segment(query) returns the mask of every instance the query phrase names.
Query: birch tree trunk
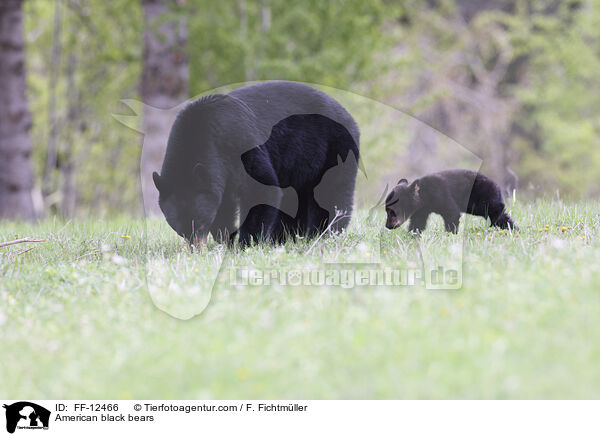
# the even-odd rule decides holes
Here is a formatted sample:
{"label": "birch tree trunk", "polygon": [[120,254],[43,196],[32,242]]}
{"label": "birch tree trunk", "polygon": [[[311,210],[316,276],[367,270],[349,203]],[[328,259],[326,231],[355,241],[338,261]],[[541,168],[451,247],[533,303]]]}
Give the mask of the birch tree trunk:
{"label": "birch tree trunk", "polygon": [[[145,22],[143,64],[141,95],[145,105],[158,109],[169,109],[178,105],[188,98],[188,59],[186,51],[187,32],[185,18],[169,16],[169,5],[177,3],[177,0],[142,0]],[[166,111],[147,109],[143,113],[142,130],[145,134],[143,145],[141,163],[141,185],[146,214],[155,216],[161,212],[158,206],[158,193],[152,181],[152,171],[159,171],[163,160],[170,128],[170,117],[165,116]]]}
{"label": "birch tree trunk", "polygon": [[33,174],[30,156],[32,148],[29,132],[32,123],[26,96],[25,64],[22,13],[23,0],[1,0],[0,5],[0,218],[17,219],[33,219],[35,214],[32,200]]}

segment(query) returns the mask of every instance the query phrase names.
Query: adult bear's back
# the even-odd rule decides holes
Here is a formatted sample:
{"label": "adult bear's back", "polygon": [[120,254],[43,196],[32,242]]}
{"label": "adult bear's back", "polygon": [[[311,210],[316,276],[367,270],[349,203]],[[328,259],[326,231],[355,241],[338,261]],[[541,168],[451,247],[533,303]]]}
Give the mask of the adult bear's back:
{"label": "adult bear's back", "polygon": [[257,138],[258,142],[254,146],[266,142],[270,135],[273,126],[292,115],[307,114],[318,114],[329,118],[344,126],[352,136],[356,144],[359,145],[359,129],[353,118],[340,103],[326,94],[310,86],[300,83],[285,81],[270,81],[247,86],[233,91],[227,94],[242,101],[253,113],[255,117]]}

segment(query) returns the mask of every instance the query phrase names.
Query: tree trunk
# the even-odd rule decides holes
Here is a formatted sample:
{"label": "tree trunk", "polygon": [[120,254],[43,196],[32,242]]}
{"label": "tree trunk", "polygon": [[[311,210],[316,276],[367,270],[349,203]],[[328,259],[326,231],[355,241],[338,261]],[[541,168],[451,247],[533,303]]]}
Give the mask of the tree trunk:
{"label": "tree trunk", "polygon": [[35,214],[32,200],[33,174],[30,156],[32,148],[29,132],[32,123],[25,92],[26,90],[22,8],[23,0],[1,0],[0,5],[0,218],[17,219],[33,219]]}
{"label": "tree trunk", "polygon": [[[57,197],[52,195],[56,190],[58,185],[57,181],[56,172],[58,156],[58,145],[59,125],[57,106],[57,90],[61,65],[62,49],[61,39],[62,27],[62,13],[60,0],[56,0],[54,7],[54,16],[52,46],[51,52],[52,60],[50,68],[49,77],[48,118],[48,136],[46,158],[46,163],[42,177],[42,194],[45,200],[50,197]],[[50,203],[45,206],[55,206]]]}
{"label": "tree trunk", "polygon": [[[142,0],[145,22],[143,64],[141,94],[144,104],[159,109],[169,109],[183,102],[188,96],[188,60],[185,46],[187,37],[186,22],[182,16],[175,18],[170,17],[165,20],[165,16],[169,11],[169,4],[175,4],[176,0]],[[164,111],[144,109],[142,130],[145,134],[141,162],[141,187],[146,212],[149,216],[161,213],[158,204],[158,193],[153,183],[152,172],[160,170],[171,125]]]}

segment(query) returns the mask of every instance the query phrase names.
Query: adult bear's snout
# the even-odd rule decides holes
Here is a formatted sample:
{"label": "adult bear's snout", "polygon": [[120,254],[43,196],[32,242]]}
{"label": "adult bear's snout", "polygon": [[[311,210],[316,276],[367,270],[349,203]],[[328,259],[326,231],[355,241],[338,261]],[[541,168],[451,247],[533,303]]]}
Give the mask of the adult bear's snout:
{"label": "adult bear's snout", "polygon": [[399,219],[396,217],[389,217],[386,221],[385,227],[391,230],[395,229],[399,227],[404,223],[405,219]]}

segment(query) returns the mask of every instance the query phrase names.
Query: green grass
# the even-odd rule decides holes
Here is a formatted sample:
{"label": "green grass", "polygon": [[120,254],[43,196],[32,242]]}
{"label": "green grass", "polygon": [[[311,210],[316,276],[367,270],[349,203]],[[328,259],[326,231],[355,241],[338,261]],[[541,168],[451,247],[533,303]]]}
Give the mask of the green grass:
{"label": "green grass", "polygon": [[[0,398],[439,398],[600,398],[600,202],[513,204],[511,211],[522,230],[516,235],[488,228],[483,219],[470,219],[462,236],[446,234],[436,218],[421,238],[410,237],[403,228],[393,232],[383,230],[383,216],[370,223],[364,212],[356,215],[348,232],[315,242],[302,240],[280,247],[260,246],[229,254],[215,244],[193,254],[162,220],[113,219],[109,221],[61,222],[50,220],[35,224],[0,224],[0,242],[26,236],[48,238],[47,243],[14,245],[0,249]],[[276,268],[322,269],[326,259],[359,263],[345,268],[363,268],[381,251],[383,265],[399,268],[460,262],[462,245],[463,284],[460,290],[427,290],[423,286],[397,287],[254,286],[230,286],[228,270],[235,264],[261,270]],[[185,317],[202,307],[211,286],[204,274],[217,274],[222,259],[223,265],[208,307],[202,314],[186,321],[169,316],[152,303],[146,283],[168,289],[166,306]],[[196,285],[199,294],[185,293]]]}

